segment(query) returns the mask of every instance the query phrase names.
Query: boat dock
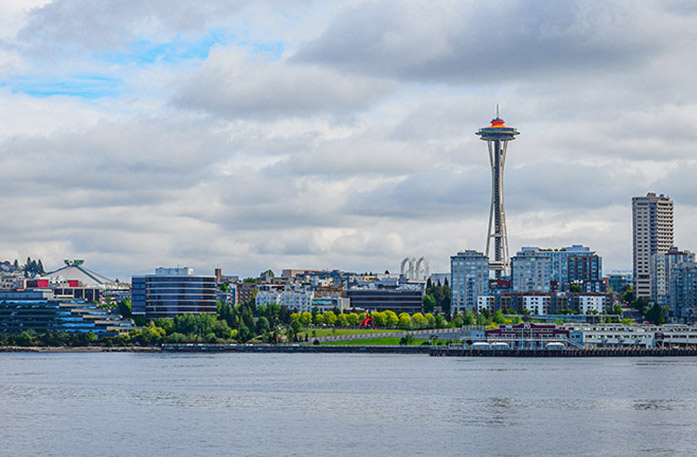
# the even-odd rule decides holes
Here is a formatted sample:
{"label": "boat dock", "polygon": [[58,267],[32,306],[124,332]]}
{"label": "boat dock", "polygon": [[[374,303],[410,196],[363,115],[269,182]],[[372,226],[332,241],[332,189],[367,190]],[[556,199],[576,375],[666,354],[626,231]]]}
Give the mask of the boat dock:
{"label": "boat dock", "polygon": [[514,349],[499,349],[487,348],[483,349],[459,346],[431,346],[430,356],[447,357],[658,357],[697,356],[697,348],[691,347],[669,348],[665,347],[655,348],[634,348],[630,347],[620,348],[570,348],[556,349],[536,348]]}

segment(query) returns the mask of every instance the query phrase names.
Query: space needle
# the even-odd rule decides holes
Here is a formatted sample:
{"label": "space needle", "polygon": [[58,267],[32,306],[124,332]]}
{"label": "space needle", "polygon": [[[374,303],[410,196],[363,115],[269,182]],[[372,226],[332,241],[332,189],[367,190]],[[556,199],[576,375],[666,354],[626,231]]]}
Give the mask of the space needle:
{"label": "space needle", "polygon": [[497,279],[510,274],[510,263],[505,216],[503,192],[503,174],[508,142],[515,139],[519,132],[514,128],[504,125],[504,120],[500,119],[497,105],[496,117],[491,121],[491,125],[480,129],[476,133],[482,140],[487,141],[492,175],[492,190],[486,250],[486,255],[489,259],[489,268]]}

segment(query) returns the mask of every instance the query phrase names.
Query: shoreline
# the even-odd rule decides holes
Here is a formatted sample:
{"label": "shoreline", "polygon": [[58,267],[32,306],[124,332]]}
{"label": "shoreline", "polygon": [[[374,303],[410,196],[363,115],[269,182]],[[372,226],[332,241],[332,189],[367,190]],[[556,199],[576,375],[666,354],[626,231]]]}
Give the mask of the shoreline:
{"label": "shoreline", "polygon": [[74,347],[62,346],[31,346],[27,347],[19,346],[4,346],[0,348],[0,352],[55,352],[59,353],[64,352],[69,352],[98,353],[105,352],[162,352],[161,347],[112,347],[90,346],[78,346]]}
{"label": "shoreline", "polygon": [[10,346],[0,347],[0,352],[29,353],[193,353],[309,353],[328,354],[332,353],[375,354],[419,354],[440,357],[500,357],[515,358],[521,357],[532,358],[562,358],[653,357],[697,357],[697,348],[610,348],[602,349],[594,348],[555,350],[479,350],[441,346],[396,346],[384,345],[380,346],[288,345],[220,345],[194,344],[168,345],[158,346],[107,347],[95,346],[67,347],[30,347]]}

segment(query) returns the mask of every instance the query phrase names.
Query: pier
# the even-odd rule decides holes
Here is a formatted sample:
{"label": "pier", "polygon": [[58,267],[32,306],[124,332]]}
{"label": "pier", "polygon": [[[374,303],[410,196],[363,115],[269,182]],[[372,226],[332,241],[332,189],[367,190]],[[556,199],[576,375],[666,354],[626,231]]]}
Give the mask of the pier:
{"label": "pier", "polygon": [[447,357],[662,357],[697,356],[697,348],[692,347],[670,348],[635,348],[631,347],[619,348],[572,348],[554,349],[536,348],[514,349],[497,349],[487,348],[483,349],[459,346],[431,346],[430,356]]}

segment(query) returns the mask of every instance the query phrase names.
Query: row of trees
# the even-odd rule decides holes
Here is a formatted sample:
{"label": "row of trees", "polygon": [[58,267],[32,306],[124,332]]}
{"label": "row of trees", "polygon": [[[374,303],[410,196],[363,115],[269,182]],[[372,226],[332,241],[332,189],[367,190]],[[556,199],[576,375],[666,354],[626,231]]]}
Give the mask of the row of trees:
{"label": "row of trees", "polygon": [[[440,328],[459,326],[463,325],[463,318],[457,314],[452,321],[448,322],[442,314],[438,313],[435,315],[431,313],[416,313],[412,315],[405,313],[396,314],[395,312],[389,310],[382,312],[371,312],[369,316],[375,320],[375,326],[380,328],[417,329]],[[291,322],[298,322],[301,327],[317,326],[340,327],[356,327],[367,317],[367,313],[336,313],[332,311],[314,314],[309,312],[295,313],[291,314]]]}
{"label": "row of trees", "polygon": [[30,328],[16,335],[6,334],[0,333],[0,346],[20,346],[24,347],[35,346],[44,346],[57,347],[61,346],[72,347],[80,347],[92,345],[97,341],[97,337],[93,332],[68,334],[63,332],[58,333],[48,332],[39,334]]}

